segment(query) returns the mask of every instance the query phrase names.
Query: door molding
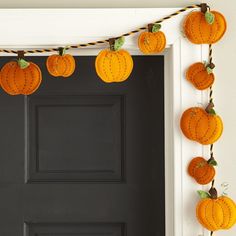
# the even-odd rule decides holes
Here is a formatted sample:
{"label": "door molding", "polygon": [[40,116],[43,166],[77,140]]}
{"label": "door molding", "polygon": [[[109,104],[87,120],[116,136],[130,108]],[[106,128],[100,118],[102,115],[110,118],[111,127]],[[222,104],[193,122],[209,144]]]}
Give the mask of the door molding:
{"label": "door molding", "polygon": [[[167,38],[167,48],[163,54],[165,57],[165,164],[166,236],[188,236],[193,234],[198,235],[208,235],[196,221],[195,216],[195,207],[197,200],[196,190],[200,187],[194,184],[187,175],[186,168],[189,161],[193,156],[209,154],[207,149],[186,139],[181,133],[179,127],[179,120],[182,113],[186,108],[206,103],[208,94],[205,92],[197,91],[185,80],[184,75],[186,68],[193,63],[199,61],[207,60],[208,47],[190,44],[183,36],[181,32],[181,25],[184,18],[188,11],[162,23],[162,29],[165,33]],[[2,48],[27,49],[44,47],[65,46],[68,44],[73,44],[82,43],[105,39],[119,35],[157,20],[180,9],[178,8],[121,8],[111,9],[107,8],[105,9],[0,9],[0,15],[1,29],[0,46]],[[71,54],[80,56],[87,55],[96,55],[103,48],[108,45],[102,45],[89,48],[70,50]],[[137,38],[138,34],[126,38],[126,42],[124,46],[132,55],[140,55],[137,46]],[[48,55],[52,53],[45,53],[43,54],[32,54],[33,56]],[[8,54],[2,53],[1,56],[8,56],[13,54]]]}

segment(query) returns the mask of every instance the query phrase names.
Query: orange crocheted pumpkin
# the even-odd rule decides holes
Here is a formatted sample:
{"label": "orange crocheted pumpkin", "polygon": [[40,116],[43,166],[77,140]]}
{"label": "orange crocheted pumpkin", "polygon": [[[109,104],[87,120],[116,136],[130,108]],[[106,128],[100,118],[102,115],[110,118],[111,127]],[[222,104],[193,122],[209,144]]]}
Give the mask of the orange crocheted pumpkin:
{"label": "orange crocheted pumpkin", "polygon": [[120,45],[124,43],[117,41],[118,42],[116,46],[113,45],[114,41],[111,44],[111,48],[109,49],[105,49],[100,52],[96,58],[95,65],[96,70],[97,74],[101,79],[102,80],[107,83],[116,82],[121,82],[127,80],[130,75],[132,71],[133,67],[133,62],[132,58],[128,52],[126,50],[120,49]]}
{"label": "orange crocheted pumpkin", "polygon": [[214,82],[215,77],[213,73],[212,72],[212,68],[213,70],[214,66],[212,63],[209,65],[204,65],[203,63],[199,62],[191,65],[186,72],[186,79],[192,83],[196,89],[201,90],[203,90],[209,88]]}
{"label": "orange crocheted pumpkin", "polygon": [[213,109],[213,105],[211,102],[205,110],[199,107],[192,107],[186,110],[181,117],[180,126],[183,133],[187,138],[191,140],[196,141],[204,145],[212,144],[213,143],[217,141],[220,137],[222,133],[223,129],[223,123],[221,119],[218,115],[216,115],[214,110]]}
{"label": "orange crocheted pumpkin", "polygon": [[162,25],[156,24],[149,24],[148,27],[148,32],[143,32],[139,35],[138,42],[138,46],[141,51],[145,54],[158,53],[162,52],[165,49],[166,45],[166,39],[165,34],[161,31],[159,30],[161,26]]}
{"label": "orange crocheted pumpkin", "polygon": [[202,157],[194,157],[189,164],[188,169],[188,171],[189,175],[195,179],[198,184],[204,185],[208,184],[214,179],[215,175],[215,170],[213,166],[217,164],[213,158],[208,160],[208,161],[206,160]]}
{"label": "orange crocheted pumpkin", "polygon": [[223,36],[226,30],[227,26],[226,20],[222,14],[216,11],[208,11],[206,7],[201,10],[200,12],[196,11],[189,13],[186,18],[184,22],[184,32],[186,36],[192,43],[197,44],[211,44],[215,43],[220,40]]}
{"label": "orange crocheted pumpkin", "polygon": [[32,62],[28,62],[23,59],[24,58],[19,58],[18,61],[12,61],[7,63],[2,67],[0,75],[0,82],[2,87],[4,91],[11,95],[17,95],[21,94],[23,95],[27,95],[31,94],[37,90],[41,83],[42,79],[41,71],[39,67],[35,64]]}
{"label": "orange crocheted pumpkin", "polygon": [[73,56],[69,54],[65,54],[65,49],[63,48],[59,48],[59,55],[52,55],[47,58],[46,64],[48,71],[51,75],[56,77],[61,76],[65,78],[71,76],[73,73],[75,69],[75,60]]}
{"label": "orange crocheted pumpkin", "polygon": [[203,191],[199,191],[201,196],[205,195],[204,196],[204,200],[203,198],[198,204],[196,208],[196,215],[198,220],[201,225],[210,231],[225,230],[231,228],[236,222],[236,205],[234,201],[230,198],[226,196],[217,197],[217,192],[215,188],[211,188],[209,192],[209,194],[205,192],[205,194]]}

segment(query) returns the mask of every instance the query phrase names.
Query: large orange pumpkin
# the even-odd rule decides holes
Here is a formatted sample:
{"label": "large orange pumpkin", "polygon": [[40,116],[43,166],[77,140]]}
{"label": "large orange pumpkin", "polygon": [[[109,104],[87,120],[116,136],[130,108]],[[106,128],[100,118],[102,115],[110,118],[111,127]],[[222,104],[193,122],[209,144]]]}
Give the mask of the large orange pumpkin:
{"label": "large orange pumpkin", "polygon": [[95,65],[96,70],[97,74],[101,79],[102,80],[107,83],[116,82],[121,82],[127,80],[130,75],[132,71],[133,67],[133,62],[132,58],[129,53],[125,50],[122,49],[114,50],[112,44],[110,49],[105,49],[100,52],[96,58]]}
{"label": "large orange pumpkin", "polygon": [[[217,141],[220,137],[222,133],[223,129],[223,123],[221,119],[218,115],[214,114],[213,109],[209,109],[204,110],[203,108],[197,107],[191,107],[184,112],[181,118],[180,124],[182,132],[187,138],[191,140],[196,141],[204,145],[212,144],[213,143]],[[212,104],[209,104],[208,107],[212,106]]]}
{"label": "large orange pumpkin", "polygon": [[215,188],[212,188],[209,192],[209,197],[202,199],[198,204],[196,208],[196,215],[198,220],[201,225],[210,231],[225,230],[231,228],[236,222],[236,205],[234,201],[230,198],[226,196],[217,197],[217,192]]}
{"label": "large orange pumpkin", "polygon": [[48,71],[52,76],[56,77],[61,76],[65,78],[71,76],[73,73],[75,69],[75,60],[73,56],[69,54],[65,54],[65,52],[64,48],[59,48],[59,55],[52,55],[47,58],[46,64]]}
{"label": "large orange pumpkin", "polygon": [[148,32],[143,32],[139,35],[138,42],[139,49],[145,54],[158,53],[162,52],[165,49],[166,45],[166,39],[165,34],[161,31],[157,30],[153,30],[155,24],[149,24],[148,27]]}
{"label": "large orange pumpkin", "polygon": [[12,61],[7,63],[2,67],[0,75],[0,82],[2,87],[4,91],[11,95],[17,95],[21,94],[23,95],[27,95],[31,94],[37,90],[41,83],[42,79],[41,71],[40,69],[35,63],[31,62],[26,62],[23,58],[19,58],[18,61]]}
{"label": "large orange pumpkin", "polygon": [[208,68],[211,70],[213,66],[209,65],[204,65],[203,63],[199,62],[198,62],[191,65],[186,72],[186,79],[192,83],[196,89],[201,90],[203,90],[209,88],[214,82],[215,77],[213,73],[211,71],[210,74]]}
{"label": "large orange pumpkin", "polygon": [[215,170],[211,161],[211,159],[208,161],[202,157],[194,157],[189,164],[188,169],[188,171],[189,175],[195,179],[198,184],[204,185],[208,184],[214,179],[215,175]]}
{"label": "large orange pumpkin", "polygon": [[[226,30],[227,26],[226,20],[222,14],[216,11],[207,11],[207,8],[206,10],[198,11],[194,11],[188,14],[184,22],[184,32],[186,36],[192,43],[197,44],[213,44],[220,40],[223,36]],[[206,14],[214,16],[212,18],[212,22],[207,22],[206,18]]]}

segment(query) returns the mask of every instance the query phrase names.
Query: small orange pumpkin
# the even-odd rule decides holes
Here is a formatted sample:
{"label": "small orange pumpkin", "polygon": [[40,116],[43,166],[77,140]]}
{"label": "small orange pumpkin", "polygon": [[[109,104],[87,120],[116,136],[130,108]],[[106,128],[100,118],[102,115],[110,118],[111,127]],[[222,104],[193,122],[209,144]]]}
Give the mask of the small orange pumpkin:
{"label": "small orange pumpkin", "polygon": [[97,74],[101,79],[102,80],[107,83],[116,82],[121,82],[127,80],[130,75],[132,71],[133,67],[133,62],[132,58],[129,53],[125,50],[119,48],[123,45],[122,39],[121,41],[116,41],[117,43],[118,44],[114,45],[116,39],[111,39],[110,42],[110,49],[105,49],[100,52],[96,58],[95,65],[96,70]]}
{"label": "small orange pumpkin", "polygon": [[198,62],[191,65],[186,72],[186,79],[192,83],[196,89],[201,90],[203,90],[209,88],[214,82],[215,77],[213,73],[212,74],[212,70],[214,67],[213,63],[212,63],[209,65],[204,65],[203,63],[199,62]]}
{"label": "small orange pumpkin", "polygon": [[216,11],[208,11],[207,8],[206,4],[201,4],[201,11],[195,11],[188,14],[184,22],[184,32],[186,36],[192,43],[197,44],[213,44],[220,40],[223,36],[226,30],[227,26],[226,20],[222,14]]}
{"label": "small orange pumpkin", "polygon": [[212,158],[207,161],[202,157],[194,157],[189,164],[188,169],[188,171],[189,175],[195,179],[198,184],[204,185],[208,184],[214,179],[215,175],[215,168],[212,166],[216,165],[216,163],[214,159]]}
{"label": "small orange pumpkin", "polygon": [[149,24],[148,27],[148,32],[143,32],[139,35],[138,42],[138,46],[140,50],[141,51],[145,54],[158,53],[162,52],[165,49],[166,45],[166,39],[165,34],[161,31],[159,31],[159,30],[161,26],[160,24]]}
{"label": "small orange pumpkin", "polygon": [[198,220],[201,225],[210,231],[224,230],[229,229],[236,223],[236,205],[234,201],[230,198],[226,196],[217,197],[217,192],[215,188],[211,188],[209,192],[209,194],[203,191],[198,191],[200,195],[203,199],[197,204],[196,211],[196,215]]}
{"label": "small orange pumpkin", "polygon": [[19,52],[17,61],[12,61],[7,63],[2,67],[0,75],[0,82],[2,87],[5,92],[11,95],[17,95],[21,94],[23,95],[27,95],[31,94],[37,90],[41,83],[42,79],[41,71],[39,67],[34,63],[32,62],[28,62],[23,59],[22,52]]}
{"label": "small orange pumpkin", "polygon": [[75,69],[75,60],[73,56],[69,54],[65,54],[65,49],[63,48],[59,48],[59,55],[52,55],[47,58],[46,64],[48,71],[52,76],[57,77],[61,76],[65,78],[66,78],[72,75]]}
{"label": "small orange pumpkin", "polygon": [[205,110],[203,108],[197,107],[192,107],[186,110],[181,117],[180,126],[183,133],[187,138],[191,140],[196,141],[204,145],[212,144],[213,143],[217,141],[220,137],[223,131],[223,123],[221,119],[218,115],[216,115],[214,110],[213,109],[213,103],[210,103]]}

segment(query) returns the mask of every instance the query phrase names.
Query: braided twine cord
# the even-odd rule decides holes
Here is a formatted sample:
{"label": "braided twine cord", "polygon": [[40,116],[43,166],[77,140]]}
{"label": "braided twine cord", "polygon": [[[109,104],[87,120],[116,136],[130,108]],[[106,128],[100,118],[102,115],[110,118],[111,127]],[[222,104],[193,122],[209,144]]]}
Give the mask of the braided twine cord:
{"label": "braided twine cord", "polygon": [[[171,19],[171,18],[180,14],[190,9],[199,8],[202,6],[199,4],[194,4],[196,5],[191,5],[183,8],[153,23],[153,24],[157,24],[161,23],[166,20]],[[64,48],[67,50],[68,49],[76,49],[81,48],[98,45],[102,44],[109,43],[109,39],[104,39],[106,40],[101,40],[97,41],[74,45],[68,45]],[[31,53],[29,54],[37,53],[56,52],[58,51],[58,48],[40,48],[42,49],[28,50],[24,50],[24,53]],[[145,26],[121,35],[116,37],[117,38],[129,36],[147,29],[149,28],[146,26]],[[17,50],[7,49],[0,49],[0,52],[6,53],[10,53],[17,54],[18,52]]]}

